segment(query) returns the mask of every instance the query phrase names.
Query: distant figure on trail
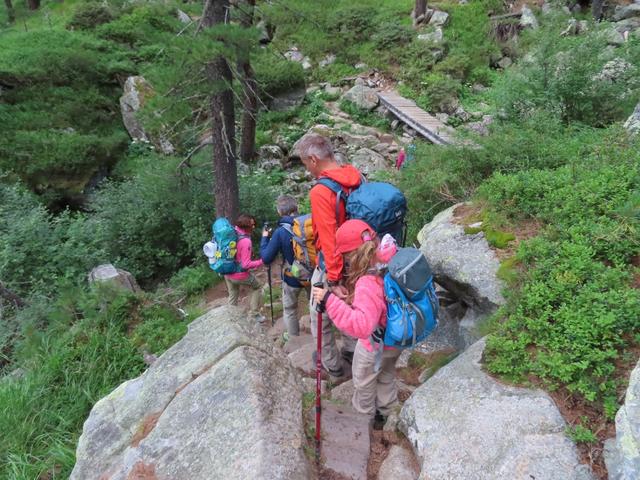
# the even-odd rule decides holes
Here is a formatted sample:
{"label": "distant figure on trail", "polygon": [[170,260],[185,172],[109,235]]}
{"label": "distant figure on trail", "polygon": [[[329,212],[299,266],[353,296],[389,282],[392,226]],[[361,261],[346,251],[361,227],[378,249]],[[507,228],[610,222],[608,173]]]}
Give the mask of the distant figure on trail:
{"label": "distant figure on trail", "polygon": [[[316,241],[315,248],[319,251],[317,265],[312,275],[311,285],[321,282],[340,298],[346,297],[346,290],[342,283],[342,271],[343,267],[342,256],[335,253],[335,235],[338,227],[346,221],[346,215],[344,202],[337,203],[336,193],[323,185],[317,184],[310,190],[310,198],[313,232]],[[358,187],[361,182],[361,173],[351,165],[339,165],[336,160],[330,140],[320,135],[310,134],[301,139],[295,153],[313,176],[318,179],[325,177],[333,180],[339,184],[346,193]],[[332,376],[339,377],[344,376],[343,360],[351,363],[356,340],[345,335],[343,339],[342,359],[339,352],[329,316],[325,313],[322,317],[322,365]],[[311,313],[311,332],[317,337],[316,316]],[[313,297],[310,303],[310,312],[317,311]]]}
{"label": "distant figure on trail", "polygon": [[240,214],[235,223],[235,227],[238,237],[236,259],[243,271],[236,273],[228,274],[224,276],[228,292],[230,305],[237,305],[238,301],[240,286],[245,285],[251,287],[250,299],[249,314],[258,324],[264,324],[266,319],[260,312],[260,308],[262,303],[262,294],[263,286],[251,271],[261,267],[263,263],[262,259],[256,260],[251,260],[252,247],[251,240],[251,234],[256,226],[256,221],[254,217],[246,214]]}
{"label": "distant figure on trail", "polygon": [[266,229],[262,232],[262,237],[260,247],[260,256],[264,264],[268,265],[274,262],[279,253],[283,257],[282,280],[282,295],[284,323],[289,336],[299,336],[299,328],[298,300],[301,293],[305,292],[307,300],[310,292],[310,287],[302,284],[296,277],[291,274],[291,267],[294,262],[294,254],[292,242],[292,229],[294,218],[298,213],[298,207],[295,198],[286,195],[278,196],[276,207],[279,216],[278,225],[269,239],[270,231]]}
{"label": "distant figure on trail", "polygon": [[353,407],[359,412],[369,415],[374,421],[374,428],[381,428],[398,399],[395,366],[401,351],[378,343],[372,343],[371,338],[377,328],[386,326],[387,312],[382,267],[396,251],[395,244],[381,246],[376,234],[368,224],[361,220],[348,220],[338,228],[336,235],[336,253],[342,257],[345,266],[346,288],[347,295],[344,299],[325,288],[313,287],[312,296],[316,302],[324,301],[329,315],[338,329],[359,339],[354,354],[352,371],[355,390],[352,400]]}

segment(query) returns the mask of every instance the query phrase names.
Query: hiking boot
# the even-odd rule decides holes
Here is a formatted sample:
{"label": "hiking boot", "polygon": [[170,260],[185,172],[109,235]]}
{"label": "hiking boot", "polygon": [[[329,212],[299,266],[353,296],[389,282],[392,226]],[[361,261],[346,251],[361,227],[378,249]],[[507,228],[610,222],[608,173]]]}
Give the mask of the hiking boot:
{"label": "hiking boot", "polygon": [[341,355],[343,360],[350,364],[354,363],[353,362],[353,359],[354,353],[355,352],[351,351],[342,350]]}
{"label": "hiking boot", "polygon": [[[324,370],[328,373],[333,377],[339,378],[344,376],[344,370],[340,366],[338,370],[328,369],[322,363],[322,369]],[[317,360],[317,352],[315,351],[313,352],[312,353],[312,360],[315,367]]]}
{"label": "hiking boot", "polygon": [[258,325],[262,326],[266,325],[266,317],[263,315],[259,314],[255,316],[254,319]]}
{"label": "hiking boot", "polygon": [[376,430],[383,430],[385,424],[387,419],[387,417],[382,414],[379,410],[376,410],[376,412],[373,421],[373,429]]}

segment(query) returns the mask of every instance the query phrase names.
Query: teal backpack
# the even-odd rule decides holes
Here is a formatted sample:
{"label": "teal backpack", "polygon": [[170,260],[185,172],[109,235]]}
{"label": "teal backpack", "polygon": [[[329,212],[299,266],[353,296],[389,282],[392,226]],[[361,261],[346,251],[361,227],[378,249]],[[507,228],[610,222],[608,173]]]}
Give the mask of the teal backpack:
{"label": "teal backpack", "polygon": [[245,235],[238,236],[234,227],[227,219],[222,217],[215,220],[212,226],[213,239],[203,246],[203,250],[209,261],[210,268],[220,275],[225,275],[234,273],[243,272],[242,268],[235,258],[237,251],[237,244],[240,239],[249,237]]}

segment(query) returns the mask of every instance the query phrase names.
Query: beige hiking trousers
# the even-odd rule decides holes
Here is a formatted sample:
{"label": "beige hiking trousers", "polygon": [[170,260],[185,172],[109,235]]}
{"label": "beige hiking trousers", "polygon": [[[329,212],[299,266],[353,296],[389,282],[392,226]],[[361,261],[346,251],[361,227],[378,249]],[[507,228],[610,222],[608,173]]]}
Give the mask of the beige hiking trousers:
{"label": "beige hiking trousers", "polygon": [[[339,370],[342,366],[342,359],[336,341],[333,324],[326,313],[322,313],[322,363],[326,370]],[[317,313],[315,303],[312,296],[310,299],[310,310],[311,329],[314,339],[317,339]],[[327,289],[326,273],[315,267],[311,280],[311,285],[321,282]],[[349,352],[353,352],[357,341],[356,339],[345,334],[342,334],[343,340],[343,350]]]}
{"label": "beige hiking trousers", "polygon": [[299,321],[300,316],[298,310],[298,303],[300,294],[304,292],[306,300],[308,300],[310,292],[310,288],[298,288],[290,286],[283,279],[282,288],[283,316],[286,329],[289,335],[298,337],[300,328]]}
{"label": "beige hiking trousers", "polygon": [[357,411],[374,417],[377,408],[385,416],[387,417],[398,401],[395,364],[402,351],[396,349],[383,350],[381,365],[379,372],[374,371],[376,351],[369,352],[359,341],[354,352],[352,371],[355,391],[352,400],[352,404]]}
{"label": "beige hiking trousers", "polygon": [[224,276],[229,296],[228,299],[229,305],[237,306],[240,288],[241,284],[248,286],[252,289],[249,298],[249,315],[255,317],[259,315],[262,301],[262,294],[263,286],[251,272],[246,280],[234,280]]}

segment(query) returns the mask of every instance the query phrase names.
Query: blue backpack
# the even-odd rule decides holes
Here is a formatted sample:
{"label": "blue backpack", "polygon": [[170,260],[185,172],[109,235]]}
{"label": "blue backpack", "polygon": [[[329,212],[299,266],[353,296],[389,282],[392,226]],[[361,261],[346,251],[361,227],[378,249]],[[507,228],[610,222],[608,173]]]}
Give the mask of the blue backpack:
{"label": "blue backpack", "polygon": [[403,233],[404,221],[407,210],[407,203],[404,195],[399,189],[389,183],[379,182],[366,182],[364,178],[360,186],[346,194],[339,182],[323,176],[317,183],[331,189],[336,195],[336,218],[339,218],[340,202],[345,201],[346,214],[348,219],[360,219],[369,224],[380,237],[387,233],[391,234],[400,245],[404,243]]}
{"label": "blue backpack", "polygon": [[434,285],[432,272],[425,257],[420,250],[411,247],[399,249],[388,264],[388,270],[384,278],[384,287],[387,304],[387,322],[383,334],[380,330],[373,336],[382,340],[383,345],[398,348],[412,348],[429,336],[437,326],[437,317],[439,306]]}
{"label": "blue backpack", "polygon": [[248,237],[245,235],[238,236],[236,231],[232,224],[225,218],[217,218],[212,225],[213,238],[202,247],[205,254],[209,259],[210,268],[221,275],[243,272],[242,268],[235,258],[237,251],[237,244],[240,239]]}

